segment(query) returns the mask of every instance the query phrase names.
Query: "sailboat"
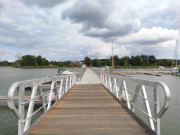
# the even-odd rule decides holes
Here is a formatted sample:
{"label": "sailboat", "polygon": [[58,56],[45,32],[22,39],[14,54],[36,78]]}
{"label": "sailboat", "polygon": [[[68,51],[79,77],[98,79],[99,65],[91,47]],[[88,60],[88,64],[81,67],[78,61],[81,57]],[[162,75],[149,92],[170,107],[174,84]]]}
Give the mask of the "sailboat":
{"label": "sailboat", "polygon": [[174,72],[173,70],[172,75],[180,76],[180,70],[178,68],[177,64],[177,60],[178,46],[178,40],[176,40],[176,44],[175,53],[176,65],[177,66],[173,68]]}

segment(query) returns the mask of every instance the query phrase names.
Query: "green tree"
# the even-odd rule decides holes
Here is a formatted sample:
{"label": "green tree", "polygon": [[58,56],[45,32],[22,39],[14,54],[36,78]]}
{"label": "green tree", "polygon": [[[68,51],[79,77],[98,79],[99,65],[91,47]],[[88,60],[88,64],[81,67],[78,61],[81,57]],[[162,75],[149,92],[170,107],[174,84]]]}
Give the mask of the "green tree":
{"label": "green tree", "polygon": [[151,64],[157,63],[156,62],[156,58],[152,55],[151,54],[148,58],[148,62]]}
{"label": "green tree", "polygon": [[131,59],[131,65],[134,66],[141,66],[145,65],[145,63],[143,59],[144,58],[139,57],[141,56],[135,56],[137,57],[132,56]]}
{"label": "green tree", "polygon": [[119,64],[119,58],[116,54],[114,57],[114,66],[118,66]]}
{"label": "green tree", "polygon": [[40,65],[44,66],[48,66],[49,65],[49,61],[44,58],[42,58],[42,64]]}
{"label": "green tree", "polygon": [[111,59],[104,59],[104,62],[106,66],[111,66]]}
{"label": "green tree", "polygon": [[64,67],[64,63],[62,62],[58,62],[58,66],[63,67]]}
{"label": "green tree", "polygon": [[44,58],[40,57],[42,56],[36,56],[38,57],[31,55],[26,55],[22,56],[22,59],[20,61],[21,66],[45,66],[49,65],[49,61]]}
{"label": "green tree", "polygon": [[119,59],[119,65],[122,66],[128,66],[129,64],[130,59],[129,58],[128,56],[124,56],[123,58]]}
{"label": "green tree", "polygon": [[36,59],[37,65],[39,66],[43,65],[42,62],[43,64],[43,60],[41,56],[37,56]]}
{"label": "green tree", "polygon": [[94,59],[93,62],[93,66],[96,67],[100,67],[101,65],[100,60],[98,59]]}
{"label": "green tree", "polygon": [[0,61],[0,65],[3,66],[9,66],[13,64],[7,61],[2,61],[1,63]]}
{"label": "green tree", "polygon": [[91,59],[89,57],[85,57],[85,63],[87,66],[91,66]]}
{"label": "green tree", "polygon": [[22,56],[22,58],[20,62],[22,66],[36,66],[36,60],[35,56],[29,55],[24,55],[26,56]]}

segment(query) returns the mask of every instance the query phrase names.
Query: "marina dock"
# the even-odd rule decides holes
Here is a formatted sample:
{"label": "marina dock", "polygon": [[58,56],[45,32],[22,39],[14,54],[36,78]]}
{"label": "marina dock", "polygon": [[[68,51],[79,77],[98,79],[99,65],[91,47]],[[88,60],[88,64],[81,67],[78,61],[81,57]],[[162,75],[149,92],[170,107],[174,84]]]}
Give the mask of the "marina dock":
{"label": "marina dock", "polygon": [[130,135],[147,135],[148,133],[145,128],[142,127],[128,112],[119,102],[115,100],[113,96],[100,84],[79,84],[74,86],[60,102],[59,102],[46,114],[29,134],[31,135],[42,134],[50,135],[54,134],[65,135],[100,135],[98,134],[107,135],[125,135],[123,134]]}
{"label": "marina dock", "polygon": [[[33,135],[51,135],[55,134],[62,135],[134,135],[160,135],[160,119],[169,106],[170,95],[168,87],[164,83],[145,80],[135,79],[127,77],[117,78],[112,74],[107,74],[94,69],[87,68],[83,73],[79,79],[77,74],[68,75],[37,79],[18,82],[15,83],[10,87],[8,97],[8,106],[14,113],[18,119],[18,135],[22,135],[26,134]],[[166,97],[163,106],[160,107],[158,100],[159,96],[155,85],[161,85],[163,91]],[[30,99],[25,100],[24,86],[32,87],[32,93]],[[145,85],[153,88],[154,101],[148,98],[146,92]],[[135,91],[134,94],[130,93],[126,84],[126,81],[136,83]],[[15,105],[13,95],[18,86],[19,88],[18,109]],[[52,81],[50,89],[51,90],[43,92],[41,84]],[[32,117],[40,110],[44,112],[35,122],[31,124]],[[140,110],[147,119],[147,123],[136,114],[135,109]],[[137,105],[138,96],[144,100],[144,110]],[[34,105],[37,99],[42,103],[42,106],[34,110]],[[29,106],[26,114],[25,112],[25,104]],[[154,109],[154,115],[152,115],[151,109]],[[139,96],[139,91],[142,91],[142,95]],[[151,107],[148,103],[155,104]],[[41,95],[37,96],[37,91]],[[44,98],[49,92],[49,95]]]}

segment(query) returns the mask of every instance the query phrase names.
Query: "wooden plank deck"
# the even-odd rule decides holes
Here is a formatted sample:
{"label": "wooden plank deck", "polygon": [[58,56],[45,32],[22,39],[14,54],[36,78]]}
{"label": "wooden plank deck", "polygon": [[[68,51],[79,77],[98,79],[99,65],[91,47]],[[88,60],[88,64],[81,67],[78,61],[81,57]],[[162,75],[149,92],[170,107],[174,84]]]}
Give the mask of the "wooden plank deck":
{"label": "wooden plank deck", "polygon": [[40,134],[45,135],[51,135],[55,134],[62,135],[148,135],[147,131],[135,120],[134,117],[129,114],[120,103],[116,101],[112,95],[100,84],[83,84],[79,85],[76,85],[65,95],[63,99],[54,106],[47,114],[43,116],[41,120],[29,134],[32,135]]}

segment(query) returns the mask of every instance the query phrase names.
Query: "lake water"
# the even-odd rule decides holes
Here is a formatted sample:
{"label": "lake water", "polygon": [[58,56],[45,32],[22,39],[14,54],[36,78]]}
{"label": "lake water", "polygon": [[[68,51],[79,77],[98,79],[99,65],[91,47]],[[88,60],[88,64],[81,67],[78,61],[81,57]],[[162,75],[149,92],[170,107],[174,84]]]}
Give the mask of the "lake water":
{"label": "lake water", "polygon": [[[137,75],[133,77],[144,79],[162,81],[166,83],[169,87],[171,91],[171,103],[170,107],[166,113],[163,116],[161,120],[161,135],[180,135],[180,127],[179,129],[180,121],[180,88],[180,77],[169,75],[164,75],[160,77],[147,75]],[[57,69],[24,69],[14,68],[0,67],[0,96],[7,96],[8,90],[12,83],[18,81],[26,80],[45,77],[48,75],[54,75],[57,73]],[[16,135],[17,133],[17,120],[13,113],[8,109],[6,101],[0,101],[0,135]]]}

